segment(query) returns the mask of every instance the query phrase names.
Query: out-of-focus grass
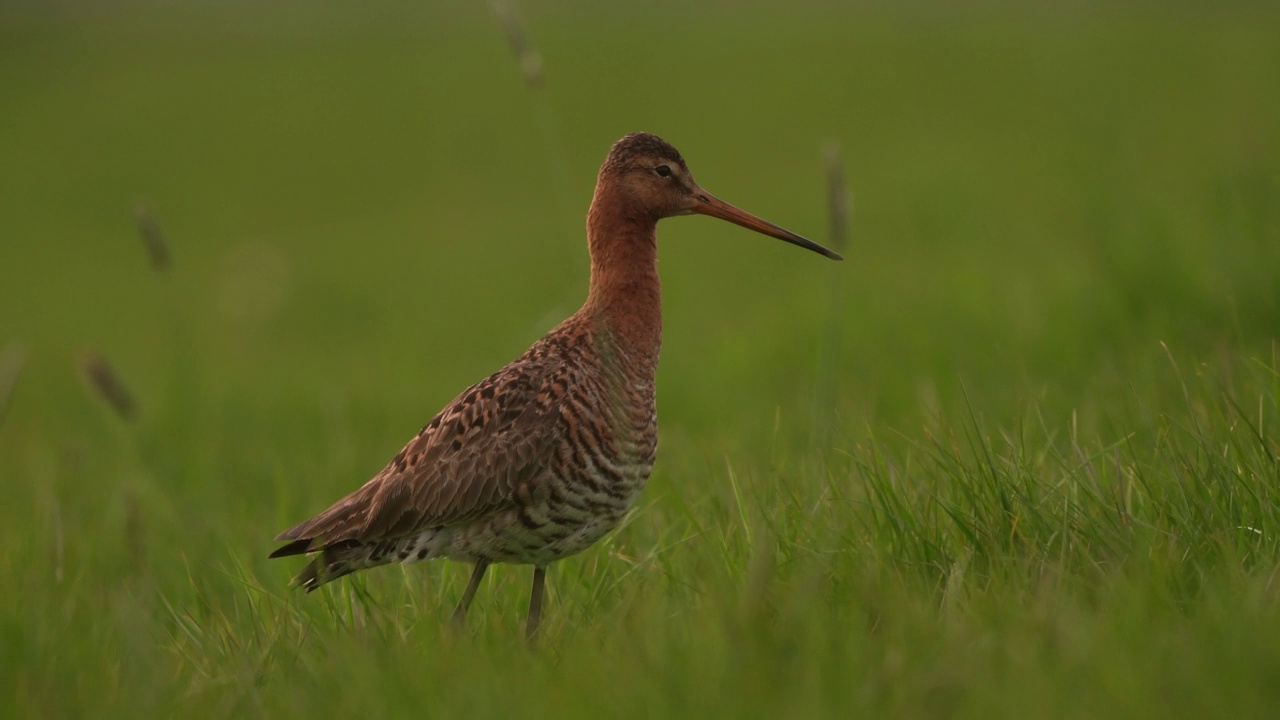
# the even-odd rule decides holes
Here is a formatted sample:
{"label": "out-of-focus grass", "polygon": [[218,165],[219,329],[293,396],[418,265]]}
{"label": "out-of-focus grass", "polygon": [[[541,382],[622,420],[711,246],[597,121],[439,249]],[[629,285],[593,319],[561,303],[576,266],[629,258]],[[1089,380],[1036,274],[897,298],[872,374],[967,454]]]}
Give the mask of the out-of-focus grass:
{"label": "out-of-focus grass", "polygon": [[[648,5],[642,13],[578,2],[519,9],[547,66],[544,89],[526,88],[495,19],[479,6],[224,5],[6,8],[0,18],[0,347],[10,348],[0,372],[0,472],[7,498],[0,506],[0,667],[7,717],[111,715],[749,715],[1261,716],[1277,704],[1280,637],[1276,610],[1280,288],[1279,13],[1270,6],[831,7]],[[839,141],[854,196],[852,242],[841,265],[706,219],[672,219],[661,226],[667,340],[660,377],[661,455],[651,485],[627,526],[596,549],[553,567],[544,646],[533,656],[519,643],[529,569],[491,571],[463,638],[441,627],[468,571],[443,563],[379,570],[303,598],[285,589],[293,565],[264,561],[273,533],[364,481],[456,390],[501,365],[578,304],[587,281],[582,222],[596,167],[612,139],[636,128],[659,132],[683,150],[700,182],[726,199],[816,239],[827,222],[821,147]],[[106,359],[138,405],[136,421],[117,418],[77,373],[86,352]],[[149,206],[173,253],[167,273],[152,271],[131,213]],[[822,346],[841,347],[833,399],[819,385]],[[828,337],[831,282],[844,283],[838,337]]]}

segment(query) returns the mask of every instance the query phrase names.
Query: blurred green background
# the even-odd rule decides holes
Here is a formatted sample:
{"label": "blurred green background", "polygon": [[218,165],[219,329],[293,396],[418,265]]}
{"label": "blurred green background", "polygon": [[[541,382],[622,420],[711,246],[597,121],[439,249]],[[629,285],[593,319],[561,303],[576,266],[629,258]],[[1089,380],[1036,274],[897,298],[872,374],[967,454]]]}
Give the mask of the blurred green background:
{"label": "blurred green background", "polygon": [[86,343],[101,347],[142,383],[164,370],[162,296],[139,254],[129,211],[139,201],[152,206],[174,242],[176,294],[188,312],[211,392],[236,396],[299,392],[310,399],[367,376],[417,407],[500,363],[578,305],[586,283],[582,221],[598,164],[612,140],[633,129],[656,131],[683,149],[703,185],[741,205],[805,234],[822,237],[826,216],[820,149],[827,140],[841,143],[855,198],[855,233],[848,263],[837,268],[708,220],[664,224],[662,267],[669,313],[664,395],[689,400],[697,422],[711,422],[718,398],[751,386],[768,408],[804,386],[744,357],[812,350],[830,274],[847,284],[850,377],[860,390],[897,399],[937,375],[1021,368],[1036,378],[1107,359],[1118,340],[1135,336],[1206,345],[1223,333],[1267,339],[1277,326],[1274,158],[1280,94],[1268,91],[1278,63],[1270,7],[1110,9],[1102,5],[868,7],[656,4],[640,13],[583,2],[522,9],[547,68],[545,92],[527,90],[492,12],[475,4],[320,6],[208,3],[181,8],[18,10],[6,20],[3,214],[7,221],[0,328],[34,346],[34,372]]}
{"label": "blurred green background", "polygon": [[[700,184],[728,201],[820,242],[828,242],[823,148],[837,142],[853,197],[852,234],[840,265],[707,218],[672,219],[659,226],[666,323],[659,391],[662,451],[645,507],[616,543],[698,556],[681,510],[702,503],[770,517],[773,483],[844,462],[880,441],[903,452],[968,418],[1005,429],[1037,416],[1048,449],[1070,433],[1108,447],[1137,431],[1130,423],[1169,408],[1200,407],[1184,390],[1189,377],[1232,390],[1270,439],[1275,391],[1273,370],[1280,311],[1280,7],[1274,3],[936,2],[605,3],[574,1],[510,5],[544,62],[545,84],[527,86],[495,12],[487,3],[5,3],[0,19],[0,352],[19,373],[0,421],[0,474],[9,495],[0,510],[6,679],[20,715],[82,715],[95,695],[160,712],[242,713],[241,700],[200,704],[246,685],[205,651],[173,640],[194,605],[235,637],[286,624],[237,617],[242,583],[285,603],[307,603],[283,590],[292,567],[262,561],[274,533],[362,483],[453,394],[508,361],[582,302],[588,277],[583,222],[598,166],[612,141],[632,130],[654,131],[680,148]],[[562,628],[619,622],[598,596],[599,576],[617,548],[564,563]],[[375,592],[413,582],[431,594],[411,616],[434,633],[403,656],[432,652],[437,624],[464,571],[415,568],[368,581]],[[86,352],[105,356],[139,404],[136,422],[116,419],[80,376]],[[512,569],[495,604],[472,613],[497,646],[515,636],[526,575]],[[170,241],[171,270],[150,269],[132,214],[148,206]],[[861,708],[908,715],[999,708],[1001,704],[919,704],[891,694]],[[759,489],[745,501],[728,494],[725,465]],[[732,572],[702,598],[737,603]],[[267,715],[296,706],[284,700],[246,706]],[[419,707],[420,697],[406,693],[381,709]],[[131,676],[132,656],[154,670]]]}

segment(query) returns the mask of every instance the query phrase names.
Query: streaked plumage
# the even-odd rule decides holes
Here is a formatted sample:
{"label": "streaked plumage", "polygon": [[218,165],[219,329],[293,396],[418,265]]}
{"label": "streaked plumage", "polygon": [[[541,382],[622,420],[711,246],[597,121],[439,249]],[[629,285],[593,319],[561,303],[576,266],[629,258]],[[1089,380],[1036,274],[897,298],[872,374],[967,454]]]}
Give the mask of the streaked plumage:
{"label": "streaked plumage", "polygon": [[536,568],[528,628],[531,638],[537,629],[545,566],[587,548],[618,525],[647,481],[655,458],[657,433],[654,382],[661,342],[661,317],[655,227],[660,218],[697,212],[720,217],[837,259],[835,253],[721,202],[696,186],[679,152],[656,136],[637,132],[616,142],[602,166],[588,220],[588,242],[592,260],[591,286],[584,306],[507,366],[463,392],[449,404],[373,479],[317,516],[278,535],[277,541],[289,541],[270,557],[317,553],[294,582],[310,591],[345,574],[383,564],[444,557],[470,562],[477,566],[454,617],[462,618],[489,563],[533,564]]}

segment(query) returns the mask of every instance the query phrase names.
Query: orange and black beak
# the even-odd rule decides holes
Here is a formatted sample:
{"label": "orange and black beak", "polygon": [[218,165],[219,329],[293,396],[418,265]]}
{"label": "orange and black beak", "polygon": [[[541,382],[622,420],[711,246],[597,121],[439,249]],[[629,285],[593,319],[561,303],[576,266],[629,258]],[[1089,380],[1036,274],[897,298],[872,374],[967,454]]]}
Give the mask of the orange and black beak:
{"label": "orange and black beak", "polygon": [[695,202],[692,212],[722,219],[765,235],[773,237],[812,251],[835,260],[843,260],[841,255],[821,245],[753,215],[723,201],[699,188],[695,188],[693,195]]}

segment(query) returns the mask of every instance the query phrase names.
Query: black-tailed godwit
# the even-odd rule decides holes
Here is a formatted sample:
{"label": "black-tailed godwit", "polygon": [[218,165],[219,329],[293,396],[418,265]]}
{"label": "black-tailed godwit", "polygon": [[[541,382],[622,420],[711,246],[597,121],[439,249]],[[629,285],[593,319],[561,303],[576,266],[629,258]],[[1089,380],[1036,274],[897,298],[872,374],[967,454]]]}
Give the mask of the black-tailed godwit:
{"label": "black-tailed godwit", "polygon": [[650,133],[623,136],[611,149],[600,170],[586,225],[592,272],[586,303],[509,365],[462,392],[441,411],[371,480],[315,517],[279,534],[277,541],[288,542],[269,557],[317,553],[294,582],[310,591],[346,574],[384,564],[444,557],[474,563],[474,570],[453,617],[461,623],[489,564],[498,562],[534,565],[526,635],[532,640],[539,626],[546,566],[588,548],[620,523],[646,482],[655,459],[657,435],[655,380],[661,342],[661,310],[655,230],[660,218],[704,213],[839,260],[840,256],[818,244],[729,205],[700,188],[676,148]]}

